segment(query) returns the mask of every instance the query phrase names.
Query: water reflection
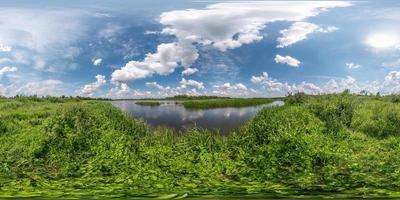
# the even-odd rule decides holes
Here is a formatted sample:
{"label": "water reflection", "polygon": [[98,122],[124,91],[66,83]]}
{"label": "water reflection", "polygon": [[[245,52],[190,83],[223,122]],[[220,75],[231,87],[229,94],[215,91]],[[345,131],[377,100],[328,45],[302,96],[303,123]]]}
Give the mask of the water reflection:
{"label": "water reflection", "polygon": [[163,101],[160,106],[143,106],[135,104],[135,101],[129,100],[122,100],[120,101],[112,101],[113,105],[131,114],[136,117],[144,120],[149,124],[153,126],[166,126],[174,129],[180,131],[196,126],[213,130],[218,130],[221,134],[226,134],[236,129],[252,117],[262,108],[266,106],[280,106],[284,104],[282,101],[276,101],[272,103],[257,106],[241,108],[227,108],[205,109],[195,110],[191,109],[187,109],[173,101]]}

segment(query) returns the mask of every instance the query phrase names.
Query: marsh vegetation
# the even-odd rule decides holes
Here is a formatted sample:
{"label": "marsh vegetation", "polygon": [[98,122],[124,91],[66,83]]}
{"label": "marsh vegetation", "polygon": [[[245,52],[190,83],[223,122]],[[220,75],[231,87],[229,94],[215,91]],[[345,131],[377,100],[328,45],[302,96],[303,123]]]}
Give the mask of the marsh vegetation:
{"label": "marsh vegetation", "polygon": [[143,106],[157,106],[161,105],[161,103],[156,101],[139,101],[135,102],[135,104]]}
{"label": "marsh vegetation", "polygon": [[73,99],[48,99],[19,97],[14,99],[0,99],[0,197],[154,197],[172,198],[179,197],[193,197],[205,195],[228,195],[239,196],[252,195],[264,197],[400,197],[400,169],[400,106],[395,97],[357,96],[345,93],[343,94],[318,96],[295,95],[285,98],[286,104],[280,107],[265,107],[252,119],[238,130],[224,137],[204,129],[193,128],[179,135],[166,128],[154,129],[116,108],[107,102]]}
{"label": "marsh vegetation", "polygon": [[221,98],[215,99],[214,97],[214,99],[188,100],[182,101],[182,105],[186,108],[193,109],[209,109],[214,108],[235,107],[247,107],[251,106],[260,105],[273,102],[273,100],[272,99],[262,98],[258,98],[238,99],[227,99]]}

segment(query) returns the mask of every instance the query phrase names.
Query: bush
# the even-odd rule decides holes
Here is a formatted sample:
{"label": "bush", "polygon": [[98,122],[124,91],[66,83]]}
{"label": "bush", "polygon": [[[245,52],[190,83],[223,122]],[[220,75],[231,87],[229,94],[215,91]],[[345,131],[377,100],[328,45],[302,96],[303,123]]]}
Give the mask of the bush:
{"label": "bush", "polygon": [[[282,107],[273,107],[264,109],[247,125],[238,134],[234,136],[233,148],[236,146],[240,147],[239,151],[244,151],[242,158],[249,167],[247,173],[251,173],[258,179],[267,180],[272,177],[277,180],[282,180],[293,181],[297,173],[304,171],[310,170],[311,164],[310,154],[309,153],[312,147],[308,145],[307,136],[321,133],[324,128],[322,122],[312,114],[302,107],[294,106],[286,106]],[[241,152],[235,152],[238,154]]]}
{"label": "bush", "polygon": [[303,92],[298,92],[300,93],[295,93],[294,95],[290,93],[285,99],[285,103],[289,105],[299,105],[305,103],[309,97]]}
{"label": "bush", "polygon": [[341,94],[343,95],[334,95],[328,96],[324,98],[316,98],[309,101],[305,104],[306,108],[316,115],[320,119],[325,123],[328,132],[333,132],[331,133],[339,132],[341,129],[350,127],[352,121],[354,110],[358,104],[357,100],[353,97],[349,95]]}
{"label": "bush", "polygon": [[354,118],[351,126],[355,130],[362,132],[370,136],[382,138],[382,137],[395,136],[400,136],[400,106],[395,104],[376,101],[365,104],[361,107],[355,111]]}

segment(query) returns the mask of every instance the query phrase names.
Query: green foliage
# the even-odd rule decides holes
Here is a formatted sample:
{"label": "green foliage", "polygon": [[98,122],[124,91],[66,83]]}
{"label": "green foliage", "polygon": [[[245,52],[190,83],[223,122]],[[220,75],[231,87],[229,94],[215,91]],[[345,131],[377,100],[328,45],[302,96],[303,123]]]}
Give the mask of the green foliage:
{"label": "green foliage", "polygon": [[219,99],[199,100],[191,100],[183,101],[182,104],[185,108],[192,109],[204,109],[214,108],[235,107],[244,107],[258,105],[262,104],[271,103],[272,101],[271,99],[259,98],[251,98],[247,99]]}
{"label": "green foliage", "polygon": [[175,95],[177,96],[169,97],[168,97],[164,99],[171,100],[199,100],[216,99],[231,99],[228,97],[212,96],[207,96],[203,95],[199,96],[181,95]]}
{"label": "green foliage", "polygon": [[139,102],[135,102],[135,104],[145,106],[158,106],[162,104],[160,102],[150,101],[137,101]]}
{"label": "green foliage", "polygon": [[356,110],[355,113],[354,119],[352,123],[352,127],[356,130],[364,133],[374,137],[400,136],[400,105],[396,104],[377,101],[373,101],[371,102],[365,103]]}
{"label": "green foliage", "polygon": [[305,103],[305,107],[313,113],[322,120],[326,124],[327,130],[333,132],[337,132],[341,129],[350,127],[352,120],[353,114],[358,100],[356,97],[346,94],[342,94],[340,95],[330,95],[324,96],[320,98],[313,98],[309,100]]}
{"label": "green foliage", "polygon": [[[70,198],[103,197],[113,198],[134,197],[149,198],[153,197],[170,198],[203,195],[254,195],[268,197],[399,197],[400,178],[400,144],[400,106],[384,97],[368,96],[358,96],[347,94],[316,96],[305,96],[300,94],[282,107],[266,107],[237,132],[225,137],[209,131],[195,128],[179,135],[168,129],[150,129],[146,124],[115,108],[107,102],[69,99],[61,101],[46,100],[41,98],[30,98],[0,99],[0,197],[66,197]],[[225,104],[240,105],[232,99],[205,100],[215,105]]]}
{"label": "green foliage", "polygon": [[289,105],[298,105],[306,102],[308,95],[307,95],[303,92],[298,92],[300,93],[295,93],[294,95],[290,93],[288,95],[285,99],[285,103]]}

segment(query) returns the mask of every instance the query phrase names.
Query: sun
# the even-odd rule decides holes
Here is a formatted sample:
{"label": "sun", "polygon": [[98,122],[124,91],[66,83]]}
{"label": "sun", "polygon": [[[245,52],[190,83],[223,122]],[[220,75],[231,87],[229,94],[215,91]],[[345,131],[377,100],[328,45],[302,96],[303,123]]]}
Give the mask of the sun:
{"label": "sun", "polygon": [[393,48],[399,46],[400,42],[399,36],[393,33],[376,33],[368,36],[365,42],[366,42],[366,44],[374,48],[382,49]]}

